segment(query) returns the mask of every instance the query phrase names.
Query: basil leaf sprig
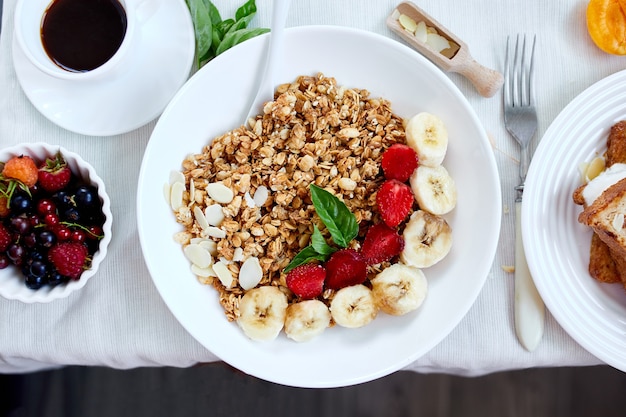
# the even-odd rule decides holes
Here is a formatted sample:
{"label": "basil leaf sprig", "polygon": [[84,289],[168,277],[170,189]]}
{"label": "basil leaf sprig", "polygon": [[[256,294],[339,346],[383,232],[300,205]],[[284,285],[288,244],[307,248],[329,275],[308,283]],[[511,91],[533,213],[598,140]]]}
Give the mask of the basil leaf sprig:
{"label": "basil leaf sprig", "polygon": [[[328,230],[334,243],[342,248],[348,247],[351,241],[357,236],[359,228],[356,218],[343,202],[329,192],[311,183],[310,188],[311,198],[316,212]],[[327,260],[331,254],[338,250],[336,247],[329,245],[317,226],[314,226],[314,230],[311,238],[311,243],[297,254],[291,261],[284,270],[285,273],[298,266],[316,260],[323,262]]]}
{"label": "basil leaf sprig", "polygon": [[236,10],[235,18],[223,20],[216,6],[209,0],[186,0],[194,26],[196,45],[196,56],[198,68],[205,64],[228,49],[244,41],[264,33],[269,32],[269,28],[248,28],[248,25],[254,17],[257,10],[255,0],[248,0]]}

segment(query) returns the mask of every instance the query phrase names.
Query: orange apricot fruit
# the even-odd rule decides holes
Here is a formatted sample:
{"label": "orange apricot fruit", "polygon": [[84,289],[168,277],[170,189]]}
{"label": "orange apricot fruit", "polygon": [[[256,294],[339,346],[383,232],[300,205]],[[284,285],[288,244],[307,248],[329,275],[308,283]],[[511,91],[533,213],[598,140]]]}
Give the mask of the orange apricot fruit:
{"label": "orange apricot fruit", "polygon": [[589,33],[594,43],[602,50],[610,54],[619,55],[626,55],[626,0],[590,0],[588,4],[586,13],[587,27]]}

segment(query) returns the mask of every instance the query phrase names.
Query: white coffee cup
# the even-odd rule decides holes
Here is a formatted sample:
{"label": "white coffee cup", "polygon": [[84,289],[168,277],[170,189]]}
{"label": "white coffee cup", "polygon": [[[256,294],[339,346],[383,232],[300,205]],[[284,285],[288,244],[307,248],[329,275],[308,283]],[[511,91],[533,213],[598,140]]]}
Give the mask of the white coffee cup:
{"label": "white coffee cup", "polygon": [[38,69],[51,76],[68,80],[93,80],[109,76],[123,70],[123,65],[132,55],[132,50],[137,46],[140,36],[137,26],[146,21],[148,17],[152,15],[160,0],[118,0],[124,9],[126,14],[127,23],[125,35],[118,49],[110,59],[100,66],[91,70],[82,72],[75,72],[64,69],[57,65],[50,57],[44,48],[41,36],[42,21],[47,9],[54,0],[18,0],[15,11],[15,35],[17,43],[25,55]]}

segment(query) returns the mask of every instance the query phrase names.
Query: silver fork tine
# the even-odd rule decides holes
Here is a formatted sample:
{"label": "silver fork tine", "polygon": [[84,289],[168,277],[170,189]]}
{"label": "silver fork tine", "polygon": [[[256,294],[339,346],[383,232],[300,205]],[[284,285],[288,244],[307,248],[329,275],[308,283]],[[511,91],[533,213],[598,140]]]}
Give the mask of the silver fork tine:
{"label": "silver fork tine", "polygon": [[529,99],[529,105],[533,105],[535,97],[534,90],[534,55],[535,51],[536,35],[533,35],[531,48],[530,46],[531,53],[529,65],[528,78],[529,85],[528,89]]}
{"label": "silver fork tine", "polygon": [[511,88],[512,78],[510,72],[510,36],[507,36],[505,59],[504,76],[505,80],[503,85],[503,89],[504,99],[505,105],[510,105],[512,102],[511,92]]}

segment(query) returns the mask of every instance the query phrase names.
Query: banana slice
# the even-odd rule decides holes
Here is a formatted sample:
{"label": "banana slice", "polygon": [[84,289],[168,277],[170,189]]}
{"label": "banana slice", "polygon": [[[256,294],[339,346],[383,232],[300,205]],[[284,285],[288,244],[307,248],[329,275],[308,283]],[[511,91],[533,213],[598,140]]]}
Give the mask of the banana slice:
{"label": "banana slice", "polygon": [[311,340],[320,334],[330,325],[331,315],[329,309],[322,301],[313,299],[303,301],[289,305],[286,312],[285,327],[285,332],[288,337],[297,342],[305,342]]}
{"label": "banana slice", "polygon": [[417,210],[411,216],[404,230],[403,235],[405,242],[405,246],[403,250],[400,254],[400,259],[404,264],[418,268],[425,268],[433,265],[442,260],[450,251],[452,244],[452,231],[449,225],[444,218],[427,212],[423,210]]}
{"label": "banana slice", "polygon": [[448,144],[448,135],[447,130],[442,120],[438,117],[430,113],[422,112],[412,117],[408,122],[405,128],[407,145],[414,149],[418,155],[419,165],[430,166],[436,166],[442,163],[446,155]]}
{"label": "banana slice", "polygon": [[288,303],[287,296],[275,286],[262,286],[246,292],[239,302],[239,309],[240,315],[237,322],[245,334],[251,339],[257,341],[267,341],[275,339],[280,332],[284,325]]}
{"label": "banana slice", "polygon": [[356,328],[361,327],[371,322],[377,316],[378,308],[371,290],[365,286],[360,284],[343,288],[337,292],[331,302],[330,309],[331,315],[335,323],[343,327],[352,328]]}
{"label": "banana slice", "polygon": [[426,297],[428,286],[426,278],[424,274],[420,269],[402,264],[403,263],[396,263],[380,272],[376,277],[371,280],[373,294],[381,310],[387,314],[399,316],[406,314],[420,307]]}
{"label": "banana slice", "polygon": [[421,209],[437,215],[442,215],[451,211],[455,208],[457,200],[457,191],[455,182],[446,169],[441,165],[435,167],[431,167],[420,165],[410,177],[410,185],[416,200]]}

